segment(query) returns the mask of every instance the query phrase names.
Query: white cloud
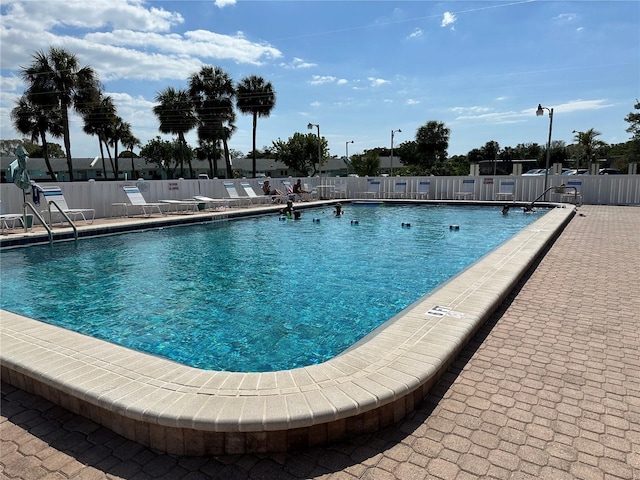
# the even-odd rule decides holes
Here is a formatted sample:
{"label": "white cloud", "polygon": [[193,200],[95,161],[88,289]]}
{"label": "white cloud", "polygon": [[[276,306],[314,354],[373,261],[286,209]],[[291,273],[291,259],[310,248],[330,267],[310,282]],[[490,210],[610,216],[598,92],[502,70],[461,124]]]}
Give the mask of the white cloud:
{"label": "white cloud", "polygon": [[369,76],[368,80],[370,84],[370,86],[374,87],[378,87],[387,83],[390,81],[378,78],[370,77]]}
{"label": "white cloud", "polygon": [[556,16],[552,19],[554,22],[560,24],[564,24],[571,23],[577,20],[577,15],[573,13],[564,13]]}
{"label": "white cloud", "polygon": [[336,81],[336,77],[332,76],[325,76],[313,75],[311,80],[308,82],[312,85],[320,85],[329,83],[333,83]]}
{"label": "white cloud", "polygon": [[411,99],[407,99],[405,103],[407,105],[417,105],[421,103],[419,100]]}
{"label": "white cloud", "polygon": [[298,69],[309,68],[317,66],[315,63],[307,62],[300,58],[295,57],[292,61],[288,63],[281,63],[280,66],[287,69]]}
{"label": "white cloud", "polygon": [[[441,27],[446,27],[450,25],[453,25],[457,20],[457,19],[456,15],[450,12],[445,12],[442,19],[441,23]],[[454,28],[453,26],[452,29]]]}
{"label": "white cloud", "polygon": [[410,39],[414,39],[423,37],[423,30],[419,28],[416,27],[412,33],[408,35],[409,40]]}
{"label": "white cloud", "polygon": [[215,0],[214,4],[219,8],[223,8],[229,5],[235,5],[236,1],[237,0]]}

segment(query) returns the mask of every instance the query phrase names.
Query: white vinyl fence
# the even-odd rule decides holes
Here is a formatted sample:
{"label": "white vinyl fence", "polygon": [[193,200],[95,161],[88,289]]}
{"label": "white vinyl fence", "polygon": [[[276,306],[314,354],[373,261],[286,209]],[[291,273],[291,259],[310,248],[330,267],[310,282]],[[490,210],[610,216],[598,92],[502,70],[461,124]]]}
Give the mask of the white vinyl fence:
{"label": "white vinyl fence", "polygon": [[[346,199],[369,198],[398,198],[396,191],[396,182],[406,182],[406,198],[415,197],[420,182],[429,181],[429,200],[453,200],[457,191],[461,192],[464,179],[467,187],[473,179],[473,199],[479,201],[494,201],[499,190],[501,181],[515,181],[514,201],[531,202],[543,192],[545,176],[460,176],[456,177],[381,177],[369,178],[339,177],[303,178],[302,182],[313,186],[324,185],[323,192],[329,191],[339,183],[346,183]],[[256,179],[221,180],[217,179],[199,180],[178,180],[109,181],[99,182],[91,181],[67,183],[63,182],[56,183],[61,187],[70,208],[95,208],[97,218],[112,216],[112,204],[128,202],[122,185],[137,185],[148,203],[166,199],[180,200],[192,198],[195,194],[216,198],[227,197],[223,182],[232,181],[240,194],[245,195],[239,183],[249,181],[257,192],[261,191],[261,181]],[[616,175],[572,176],[550,175],[547,179],[548,188],[576,181],[582,182],[580,190],[583,204],[623,205],[640,205],[640,175]],[[22,211],[23,191],[11,183],[0,184],[1,213],[18,213]],[[272,186],[284,192],[283,180],[295,183],[297,177],[281,179],[277,178],[270,179]],[[371,180],[380,181],[380,186],[376,195],[365,193]],[[560,201],[560,193],[549,192],[548,197],[549,201]],[[36,208],[41,211],[47,209],[41,196],[41,204]],[[33,203],[31,194],[27,193],[26,200]],[[41,186],[51,186],[50,182]]]}

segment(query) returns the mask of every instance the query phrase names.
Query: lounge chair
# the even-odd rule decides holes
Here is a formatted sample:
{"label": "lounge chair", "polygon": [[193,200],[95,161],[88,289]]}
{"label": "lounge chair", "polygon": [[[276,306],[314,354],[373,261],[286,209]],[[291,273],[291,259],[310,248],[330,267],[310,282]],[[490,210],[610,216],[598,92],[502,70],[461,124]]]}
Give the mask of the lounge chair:
{"label": "lounge chair", "polygon": [[[48,208],[41,212],[48,217],[49,223],[52,223],[52,215],[57,214],[60,219],[60,224],[64,223],[64,217],[60,213],[61,210],[70,220],[75,222],[80,217],[88,224],[93,223],[95,215],[95,209],[87,208],[79,208],[71,209],[68,205],[61,189],[57,186],[47,187],[42,188],[42,192],[44,195]],[[86,218],[90,215],[90,218]]]}
{"label": "lounge chair", "polygon": [[[272,203],[281,203],[287,199],[286,195],[281,193],[276,189],[272,190],[273,191],[279,192],[276,194],[265,195],[267,199],[268,197]],[[265,182],[259,182],[260,189],[263,190],[263,187]]]}
{"label": "lounge chair", "polygon": [[500,180],[499,191],[495,195],[497,200],[514,200],[515,180]]}
{"label": "lounge chair", "polygon": [[454,193],[454,199],[459,199],[466,200],[474,198],[475,179],[463,179],[462,182],[461,189]]}
{"label": "lounge chair", "polygon": [[223,184],[226,192],[229,197],[229,199],[236,203],[240,206],[247,205],[245,206],[250,206],[252,202],[250,198],[246,197],[241,197],[238,193],[235,186],[233,182],[226,182]]}
{"label": "lounge chair", "polygon": [[340,199],[341,198],[347,198],[347,183],[345,182],[337,182],[334,187],[334,191],[333,192],[334,198]]}
{"label": "lounge chair", "polygon": [[581,205],[582,201],[582,197],[581,192],[582,181],[576,180],[571,180],[566,183],[566,187],[574,187],[563,190],[565,191],[561,195],[561,202],[568,201],[577,205]]}
{"label": "lounge chair", "polygon": [[389,193],[390,198],[405,198],[406,194],[407,186],[407,182],[405,181],[396,181],[394,186],[394,190],[393,191]]}
{"label": "lounge chair", "polygon": [[308,196],[308,200],[313,200],[317,198],[318,197],[318,193],[315,187],[310,186],[310,184],[306,183],[303,186],[304,190],[308,193],[304,194]]}
{"label": "lounge chair", "polygon": [[[284,195],[288,200],[295,201],[297,200],[299,196],[293,191],[293,187],[290,181],[287,181],[283,180],[282,183],[284,187],[284,189],[286,193]],[[302,200],[301,196],[298,200]]]}
{"label": "lounge chair", "polygon": [[411,193],[412,198],[419,199],[429,199],[430,181],[428,180],[419,180],[418,187],[416,191]]}
{"label": "lounge chair", "polygon": [[[4,213],[0,213],[0,221],[1,231],[4,232],[5,228],[15,228],[17,221],[24,229],[24,218],[23,214]],[[9,222],[11,223],[11,227],[9,227]]]}
{"label": "lounge chair", "polygon": [[129,200],[129,203],[116,203],[112,204],[112,207],[124,207],[125,211],[125,216],[130,216],[129,210],[132,208],[138,209],[139,208],[144,216],[149,217],[155,210],[161,215],[165,214],[161,207],[168,206],[168,203],[150,203],[146,201],[137,186],[129,185],[131,186],[123,186],[123,189]]}
{"label": "lounge chair", "polygon": [[360,192],[363,197],[368,198],[377,198],[379,194],[380,183],[382,183],[378,180],[369,180],[368,183],[368,188],[366,192]]}
{"label": "lounge chair", "polygon": [[245,192],[247,196],[251,201],[252,204],[257,205],[271,203],[271,199],[265,195],[258,195],[255,191],[250,183],[246,182],[241,182],[241,187]]}
{"label": "lounge chair", "polygon": [[193,197],[197,202],[205,204],[205,208],[207,208],[218,211],[224,209],[229,208],[229,199],[219,199],[213,198],[206,196],[201,195],[197,195]]}

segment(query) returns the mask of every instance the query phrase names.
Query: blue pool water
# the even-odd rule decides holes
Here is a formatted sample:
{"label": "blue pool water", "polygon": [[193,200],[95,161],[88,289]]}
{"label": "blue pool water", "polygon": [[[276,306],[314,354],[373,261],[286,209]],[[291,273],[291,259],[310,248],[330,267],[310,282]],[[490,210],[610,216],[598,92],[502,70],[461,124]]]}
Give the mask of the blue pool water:
{"label": "blue pool water", "polygon": [[[345,206],[345,215],[335,219],[331,209],[303,211],[301,221],[283,221],[273,215],[256,218],[119,235],[1,252],[2,309],[203,369],[234,371],[273,371],[320,363],[340,353],[410,304],[469,265],[539,217],[514,210],[504,217],[498,207],[392,206]],[[449,228],[453,223],[461,227],[456,231]]]}

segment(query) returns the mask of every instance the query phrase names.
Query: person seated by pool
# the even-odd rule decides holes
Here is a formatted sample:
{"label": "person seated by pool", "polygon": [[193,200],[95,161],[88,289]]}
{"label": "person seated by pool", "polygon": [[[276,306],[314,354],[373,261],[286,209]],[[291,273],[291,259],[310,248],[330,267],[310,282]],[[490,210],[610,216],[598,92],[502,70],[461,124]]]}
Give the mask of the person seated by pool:
{"label": "person seated by pool", "polygon": [[272,202],[275,203],[281,203],[282,199],[282,193],[278,190],[274,188],[272,189],[269,181],[265,179],[265,181],[262,188],[265,195],[268,195],[272,197]]}
{"label": "person seated by pool", "polygon": [[282,195],[281,192],[276,189],[271,187],[269,180],[265,180],[265,181],[262,188],[265,195]]}
{"label": "person seated by pool", "polygon": [[303,189],[303,187],[301,183],[301,179],[298,179],[296,183],[293,186],[293,193],[294,193],[300,196],[305,193],[309,193],[307,191]]}
{"label": "person seated by pool", "polygon": [[334,206],[335,210],[335,216],[340,216],[344,214],[344,210],[343,212],[341,203],[338,203]]}

